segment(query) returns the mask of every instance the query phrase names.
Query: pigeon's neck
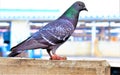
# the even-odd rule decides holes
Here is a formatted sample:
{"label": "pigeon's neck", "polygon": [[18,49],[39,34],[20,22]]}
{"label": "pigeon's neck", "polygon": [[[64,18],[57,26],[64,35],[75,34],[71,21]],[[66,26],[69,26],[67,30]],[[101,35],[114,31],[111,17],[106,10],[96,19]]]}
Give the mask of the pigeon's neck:
{"label": "pigeon's neck", "polygon": [[64,12],[64,14],[59,18],[67,19],[68,20],[76,27],[78,20],[79,15],[79,11],[75,9],[72,7],[69,8],[69,9]]}

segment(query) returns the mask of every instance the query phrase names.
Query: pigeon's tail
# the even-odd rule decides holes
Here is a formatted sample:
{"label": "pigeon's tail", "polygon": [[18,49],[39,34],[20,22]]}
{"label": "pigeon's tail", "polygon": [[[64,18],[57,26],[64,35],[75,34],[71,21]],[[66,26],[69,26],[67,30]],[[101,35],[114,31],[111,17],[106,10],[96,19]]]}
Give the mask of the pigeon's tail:
{"label": "pigeon's tail", "polygon": [[10,57],[14,57],[21,53],[21,52],[23,52],[16,49],[18,48],[14,47],[12,48],[11,49],[11,53],[7,56]]}
{"label": "pigeon's tail", "polygon": [[[20,43],[12,48],[11,49],[11,53],[7,56],[10,57],[14,57],[26,50],[36,49],[41,48],[43,48],[44,49],[49,47],[48,42],[42,38],[40,37],[39,36],[40,39],[36,40],[33,38],[29,38]],[[39,42],[37,41],[39,40]]]}
{"label": "pigeon's tail", "polygon": [[7,56],[10,57],[14,57],[18,55],[19,54],[21,54],[16,52],[12,52]]}

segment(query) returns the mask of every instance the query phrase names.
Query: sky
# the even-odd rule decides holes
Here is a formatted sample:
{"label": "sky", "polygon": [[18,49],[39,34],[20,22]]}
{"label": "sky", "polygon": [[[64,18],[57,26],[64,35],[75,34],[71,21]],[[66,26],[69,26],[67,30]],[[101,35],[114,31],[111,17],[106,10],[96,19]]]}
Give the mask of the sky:
{"label": "sky", "polygon": [[[62,12],[59,13],[62,13],[71,5],[76,1],[78,1],[78,0],[0,0],[0,8],[13,9],[58,9]],[[97,16],[102,15],[102,16],[115,15],[120,15],[120,0],[79,0],[81,1],[83,1],[85,4],[87,8],[89,13],[83,11],[81,14],[84,15],[90,15],[94,16],[99,15]]]}

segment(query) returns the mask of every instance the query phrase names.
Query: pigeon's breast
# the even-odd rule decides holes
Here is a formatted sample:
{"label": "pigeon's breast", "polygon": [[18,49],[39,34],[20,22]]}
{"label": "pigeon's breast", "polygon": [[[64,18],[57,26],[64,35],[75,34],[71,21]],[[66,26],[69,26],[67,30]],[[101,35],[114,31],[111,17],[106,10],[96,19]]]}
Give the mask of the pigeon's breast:
{"label": "pigeon's breast", "polygon": [[41,30],[41,34],[44,39],[53,44],[61,43],[67,40],[69,36],[73,33],[74,29],[74,26],[73,25],[70,21],[62,19],[61,20],[57,20],[53,22],[52,22],[47,25]]}

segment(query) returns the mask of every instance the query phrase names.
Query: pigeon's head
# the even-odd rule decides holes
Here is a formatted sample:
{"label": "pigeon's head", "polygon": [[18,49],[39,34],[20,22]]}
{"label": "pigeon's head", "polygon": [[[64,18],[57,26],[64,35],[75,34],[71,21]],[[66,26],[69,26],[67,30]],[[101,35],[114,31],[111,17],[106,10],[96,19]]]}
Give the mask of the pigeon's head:
{"label": "pigeon's head", "polygon": [[80,1],[78,1],[73,4],[73,5],[75,8],[76,9],[80,11],[84,10],[87,11],[88,11],[84,3]]}

